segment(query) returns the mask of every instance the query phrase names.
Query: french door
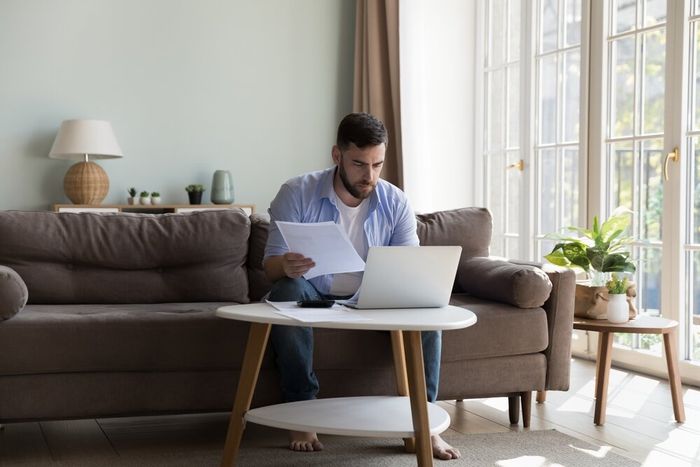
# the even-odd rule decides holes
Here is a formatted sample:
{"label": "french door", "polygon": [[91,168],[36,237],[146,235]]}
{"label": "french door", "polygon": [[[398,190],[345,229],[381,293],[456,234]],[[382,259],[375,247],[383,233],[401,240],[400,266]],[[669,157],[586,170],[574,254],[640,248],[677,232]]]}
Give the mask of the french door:
{"label": "french door", "polygon": [[[485,53],[477,77],[478,95],[482,96],[485,113],[481,127],[480,158],[484,203],[494,214],[493,255],[540,261],[552,246],[542,236],[570,225],[591,225],[593,216],[606,217],[620,204],[632,210],[633,257],[638,260],[636,305],[641,313],[677,320],[680,324],[679,347],[683,380],[700,385],[700,283],[700,0],[487,0],[481,3],[481,36]],[[659,336],[617,336],[613,359],[642,371],[666,375]],[[595,334],[574,339],[574,349],[596,349]]]}

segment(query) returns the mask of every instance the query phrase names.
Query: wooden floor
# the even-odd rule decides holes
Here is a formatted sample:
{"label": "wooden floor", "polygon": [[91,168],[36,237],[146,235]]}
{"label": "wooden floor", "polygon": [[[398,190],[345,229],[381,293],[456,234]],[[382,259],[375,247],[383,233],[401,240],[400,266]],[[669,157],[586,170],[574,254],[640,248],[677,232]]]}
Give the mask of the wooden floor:
{"label": "wooden floor", "polygon": [[[549,392],[545,404],[533,403],[531,430],[555,429],[582,440],[592,442],[649,466],[700,466],[700,388],[683,387],[687,422],[681,425],[675,423],[668,383],[661,380],[613,368],[611,372],[606,425],[598,428],[593,424],[594,364],[585,360],[573,359],[571,389],[567,392]],[[227,425],[227,414],[211,414],[47,422],[7,424],[0,433],[0,466],[85,465],[101,466],[116,463],[121,459],[137,459],[137,464],[147,466],[150,459],[165,455],[175,456],[180,449],[208,451],[216,456],[217,449],[222,449]],[[440,402],[452,417],[451,431],[467,434],[524,430],[521,426],[509,426],[506,398]]]}

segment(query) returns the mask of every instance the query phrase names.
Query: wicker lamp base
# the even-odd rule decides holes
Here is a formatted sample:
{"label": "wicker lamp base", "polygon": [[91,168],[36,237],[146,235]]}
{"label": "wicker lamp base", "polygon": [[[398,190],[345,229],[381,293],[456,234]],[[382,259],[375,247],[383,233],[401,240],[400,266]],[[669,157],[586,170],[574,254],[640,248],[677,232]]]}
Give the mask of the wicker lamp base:
{"label": "wicker lamp base", "polygon": [[93,162],[79,162],[70,167],[65,176],[64,181],[64,190],[67,197],[75,204],[100,204],[107,195],[109,188],[109,180],[107,174],[100,166]]}

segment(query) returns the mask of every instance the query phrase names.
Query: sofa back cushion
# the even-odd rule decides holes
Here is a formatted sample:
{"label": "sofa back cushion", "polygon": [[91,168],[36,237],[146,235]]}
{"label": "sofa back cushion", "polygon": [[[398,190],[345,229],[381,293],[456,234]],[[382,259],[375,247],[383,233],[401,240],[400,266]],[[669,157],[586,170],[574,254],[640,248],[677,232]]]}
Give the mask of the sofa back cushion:
{"label": "sofa back cushion", "polygon": [[256,302],[260,300],[271,288],[272,284],[267,278],[262,265],[267,238],[270,219],[269,215],[265,213],[256,213],[250,216],[251,226],[251,231],[249,243],[249,252],[247,262],[247,269],[249,282],[250,286],[249,295],[251,301]]}
{"label": "sofa back cushion", "polygon": [[461,260],[479,256],[489,256],[489,248],[492,232],[492,217],[487,208],[469,207],[458,209],[417,215],[417,229],[420,245],[457,245],[462,246]]}
{"label": "sofa back cushion", "polygon": [[218,210],[178,214],[153,215],[149,214],[113,214],[0,211],[0,263],[16,270],[25,282],[29,291],[29,303],[40,304],[199,302],[216,301],[248,302],[248,282],[245,266],[250,228],[249,218],[241,210]]}

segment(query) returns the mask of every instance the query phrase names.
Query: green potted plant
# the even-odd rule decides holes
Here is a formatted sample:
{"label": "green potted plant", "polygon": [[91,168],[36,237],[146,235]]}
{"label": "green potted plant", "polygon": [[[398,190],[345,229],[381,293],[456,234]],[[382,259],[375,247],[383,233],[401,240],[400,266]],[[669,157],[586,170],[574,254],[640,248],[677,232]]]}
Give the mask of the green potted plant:
{"label": "green potted plant", "polygon": [[129,195],[128,202],[129,205],[132,205],[136,204],[136,197],[137,191],[135,187],[130,187],[127,191]]}
{"label": "green potted plant", "polygon": [[566,230],[577,232],[580,236],[576,237],[560,234],[550,234],[545,237],[557,241],[552,251],[544,258],[556,265],[579,270],[585,272],[592,286],[601,286],[605,285],[607,273],[634,273],[637,269],[630,257],[629,245],[632,241],[632,236],[624,235],[629,224],[631,211],[623,207],[618,207],[606,221],[599,225],[597,215],[594,219],[592,229],[588,229],[576,227],[567,227]]}
{"label": "green potted plant", "polygon": [[189,184],[185,189],[188,194],[189,199],[189,203],[193,205],[197,205],[201,204],[202,195],[205,190],[204,186],[200,184]]}
{"label": "green potted plant", "polygon": [[140,193],[140,197],[139,200],[141,205],[146,205],[150,204],[150,195],[148,191],[143,191]]}
{"label": "green potted plant", "polygon": [[157,205],[161,203],[161,199],[160,194],[159,192],[152,192],[151,195],[150,201],[152,205]]}

